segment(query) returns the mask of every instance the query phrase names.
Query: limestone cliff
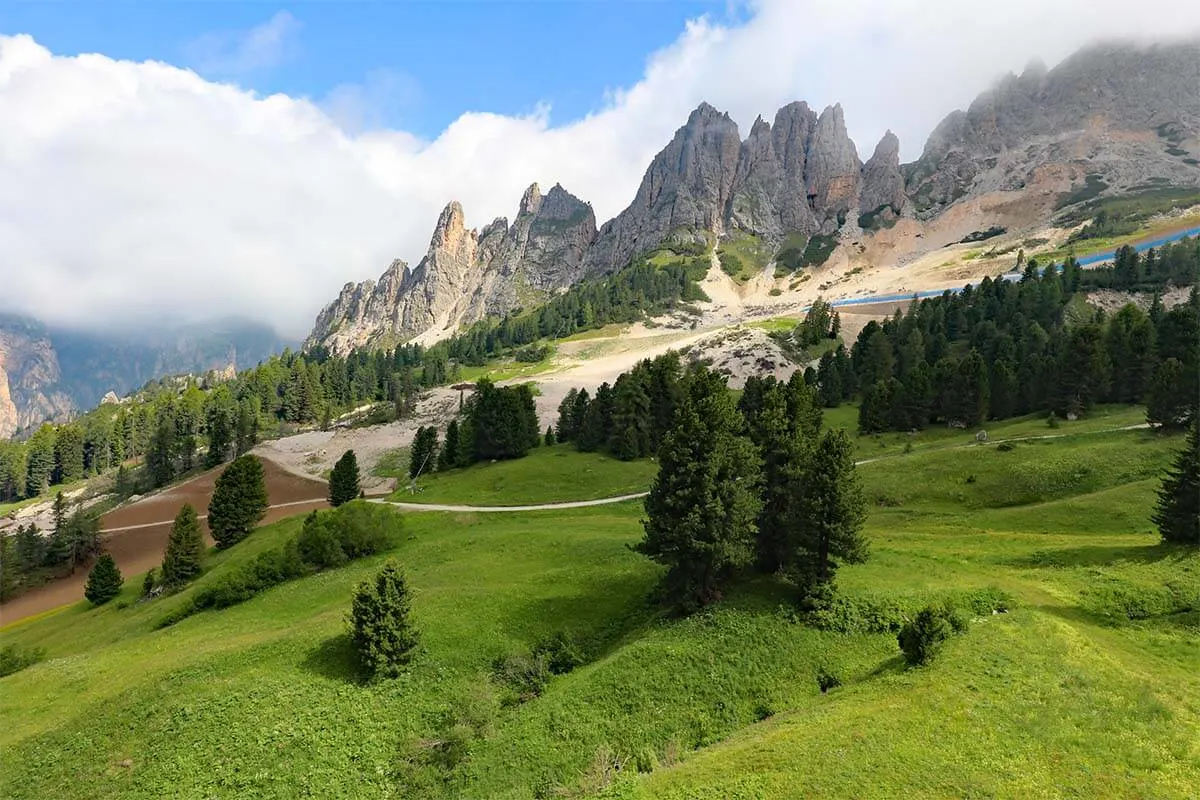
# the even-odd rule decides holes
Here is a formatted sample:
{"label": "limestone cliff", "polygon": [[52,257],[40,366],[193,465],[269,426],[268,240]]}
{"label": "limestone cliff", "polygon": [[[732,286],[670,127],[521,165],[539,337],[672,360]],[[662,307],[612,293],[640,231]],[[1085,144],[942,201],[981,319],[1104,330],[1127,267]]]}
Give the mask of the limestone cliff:
{"label": "limestone cliff", "polygon": [[556,184],[544,197],[536,183],[527,188],[511,226],[501,217],[479,231],[466,229],[463,209],[458,202],[449,203],[439,217],[425,257],[411,272],[403,261],[394,261],[376,283],[346,284],[336,300],[320,312],[305,347],[323,345],[338,353],[373,344],[411,340],[427,343],[443,338],[463,325],[532,302],[579,279],[584,256],[597,234],[593,209]]}
{"label": "limestone cliff", "polygon": [[38,424],[43,421],[68,416],[75,406],[68,395],[61,388],[61,374],[57,356],[45,329],[34,322],[4,315],[0,320],[0,438],[7,438],[17,431]]}

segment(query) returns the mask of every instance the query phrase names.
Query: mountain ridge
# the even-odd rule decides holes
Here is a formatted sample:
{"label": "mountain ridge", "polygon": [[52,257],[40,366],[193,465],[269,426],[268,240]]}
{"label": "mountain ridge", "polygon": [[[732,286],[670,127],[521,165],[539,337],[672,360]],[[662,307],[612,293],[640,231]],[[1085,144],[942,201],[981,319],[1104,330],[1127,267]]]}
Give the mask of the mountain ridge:
{"label": "mountain ridge", "polygon": [[[1200,41],[1144,47],[1108,43],[1081,49],[1050,71],[1035,61],[1021,75],[1009,74],[981,93],[967,109],[951,111],[934,129],[917,161],[901,165],[899,139],[888,130],[864,164],[847,132],[841,104],[829,105],[818,114],[801,100],[782,106],[771,123],[758,116],[744,140],[730,115],[703,101],[650,163],[629,206],[601,226],[572,231],[568,242],[550,232],[542,251],[562,247],[572,254],[560,262],[527,262],[519,249],[500,262],[485,247],[453,254],[436,245],[447,211],[443,211],[425,259],[411,272],[402,261],[394,261],[378,282],[347,283],[338,299],[322,310],[304,346],[324,345],[336,351],[406,340],[428,344],[452,334],[461,325],[518,308],[582,279],[602,277],[671,240],[701,242],[738,233],[761,238],[774,249],[791,235],[855,238],[907,218],[926,224],[968,200],[996,192],[1043,197],[1061,184],[1071,188],[1096,178],[1113,191],[1148,185],[1200,185],[1200,75]],[[504,240],[491,224],[467,237],[476,242]]]}

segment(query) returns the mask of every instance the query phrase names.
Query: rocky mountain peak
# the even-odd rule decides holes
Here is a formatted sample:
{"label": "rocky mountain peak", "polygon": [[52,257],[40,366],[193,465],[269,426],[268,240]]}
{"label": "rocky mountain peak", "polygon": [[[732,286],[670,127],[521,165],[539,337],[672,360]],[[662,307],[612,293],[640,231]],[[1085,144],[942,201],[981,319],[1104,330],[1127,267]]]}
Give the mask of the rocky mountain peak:
{"label": "rocky mountain peak", "polygon": [[861,165],[855,147],[848,135],[841,104],[825,108],[817,120],[807,154],[805,175],[809,198],[814,209],[822,209],[827,217],[848,211],[855,204]]}
{"label": "rocky mountain peak", "polygon": [[[1200,41],[1143,47],[1103,43],[1082,49],[1047,72],[1042,64],[1031,64],[1021,76],[1010,75],[979,95],[965,111],[953,111],[934,129],[921,156],[910,171],[907,189],[918,210],[928,217],[969,193],[1018,189],[1034,178],[1034,171],[1050,163],[1071,163],[1071,152],[1090,153],[1086,173],[1103,177],[1108,185],[1136,185],[1159,180],[1174,184],[1195,182],[1200,172],[1182,156],[1168,152],[1173,145],[1160,134],[1164,125],[1178,128],[1177,142],[1200,136]],[[1121,132],[1154,132],[1163,140],[1145,139],[1140,143]]]}
{"label": "rocky mountain peak", "polygon": [[899,162],[899,140],[892,131],[888,130],[877,145],[872,156],[863,167],[859,207],[863,214],[878,216],[883,213],[885,219],[893,219],[902,212],[907,203],[904,179]]}
{"label": "rocky mountain peak", "polygon": [[466,233],[464,211],[459,201],[452,201],[445,206],[439,217],[431,241],[430,248],[458,249]]}
{"label": "rocky mountain peak", "polygon": [[537,214],[543,199],[540,189],[536,182],[530,185],[524,193],[520,201],[518,215],[533,215]]}

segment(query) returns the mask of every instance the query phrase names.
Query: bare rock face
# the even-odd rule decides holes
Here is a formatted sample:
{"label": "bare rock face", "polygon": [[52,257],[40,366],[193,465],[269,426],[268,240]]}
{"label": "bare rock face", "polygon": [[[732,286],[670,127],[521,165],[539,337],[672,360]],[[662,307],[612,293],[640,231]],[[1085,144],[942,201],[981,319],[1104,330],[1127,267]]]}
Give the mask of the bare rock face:
{"label": "bare rock face", "polygon": [[753,125],[749,136],[742,145],[727,214],[727,229],[740,229],[778,239],[792,231],[814,232],[818,227],[814,213],[808,203],[804,174],[808,146],[817,117],[804,103],[794,103],[779,110],[773,127],[759,117]]}
{"label": "bare rock face", "polygon": [[1200,168],[1186,160],[1200,135],[1200,42],[1142,47],[1099,45],[1081,50],[1048,72],[1042,64],[1032,64],[1021,76],[1009,75],[977,98],[966,111],[953,111],[932,133],[919,160],[910,167],[906,190],[920,212],[929,217],[966,195],[1019,188],[1047,163],[1074,163],[1080,174],[1099,174],[1109,185],[1128,188],[1151,179],[1167,180],[1174,185],[1200,183]]}
{"label": "bare rock face", "polygon": [[458,202],[449,203],[439,217],[426,255],[411,273],[403,261],[394,261],[377,282],[345,285],[337,299],[320,312],[305,347],[322,345],[338,353],[387,341],[414,341],[430,343],[453,333],[462,325],[504,313],[579,279],[583,257],[597,234],[593,209],[557,184],[544,198],[535,183],[525,192],[513,225],[501,217],[478,231],[466,229],[464,211]]}
{"label": "bare rock face", "polygon": [[863,167],[861,192],[859,205],[863,213],[887,213],[885,209],[890,209],[890,214],[899,215],[907,203],[904,180],[899,161],[899,139],[889,130],[880,141],[871,157]]}
{"label": "bare rock face", "polygon": [[40,423],[45,420],[65,418],[75,409],[74,403],[60,387],[62,378],[56,353],[46,331],[32,322],[15,318],[0,318],[0,438],[7,438],[17,431]]}
{"label": "bare rock face", "polygon": [[653,159],[630,206],[600,229],[595,245],[586,257],[586,271],[591,274],[605,274],[624,267],[635,255],[652,250],[674,234],[691,235],[698,231],[710,231],[722,224],[741,150],[741,143],[737,127],[727,113],[721,113],[705,102],[690,114],[687,124],[677,130],[671,142]]}
{"label": "bare rock face", "polygon": [[823,111],[817,122],[808,151],[805,172],[808,197],[814,209],[819,209],[827,217],[843,214],[856,207],[859,178],[861,166],[855,147],[846,130],[842,108],[838,104]]}

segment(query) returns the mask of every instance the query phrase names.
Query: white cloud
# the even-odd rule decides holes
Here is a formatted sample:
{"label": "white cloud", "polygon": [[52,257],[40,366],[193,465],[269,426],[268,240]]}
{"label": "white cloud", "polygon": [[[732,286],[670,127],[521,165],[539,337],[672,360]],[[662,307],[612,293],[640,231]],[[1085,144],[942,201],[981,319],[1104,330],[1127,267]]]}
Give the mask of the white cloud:
{"label": "white cloud", "polygon": [[[926,134],[946,112],[964,105],[1001,73],[1040,55],[1050,65],[1096,36],[1168,36],[1197,31],[1191,0],[1145,0],[1137,4],[1075,0],[1011,0],[1003,5],[937,0],[759,1],[745,23],[731,26],[696,19],[673,44],[650,57],[640,82],[611,92],[595,114],[558,126],[545,106],[524,117],[465,112],[433,141],[379,128],[373,102],[410,103],[417,88],[400,73],[382,73],[316,102],[279,95],[264,97],[165,64],[117,61],[98,55],[57,58],[27,36],[0,37],[0,233],[0,308],[30,313],[55,324],[107,327],[160,318],[183,321],[229,314],[251,315],[302,336],[318,309],[347,281],[375,277],[393,256],[419,261],[440,208],[450,199],[462,200],[472,226],[514,213],[522,189],[535,179],[546,187],[557,181],[594,205],[600,220],[615,214],[630,200],[648,162],[701,99],[728,110],[745,130],[758,112],[769,119],[782,103],[803,98],[816,108],[840,101],[860,151],[866,156],[887,127],[899,133],[906,158],[916,157]],[[268,64],[277,40],[266,34],[253,46],[222,45],[226,68]]]}
{"label": "white cloud", "polygon": [[207,33],[186,44],[184,48],[185,58],[201,72],[217,76],[241,76],[277,66],[295,55],[298,49],[296,37],[301,25],[288,11],[279,11],[266,22],[247,30]]}
{"label": "white cloud", "polygon": [[399,70],[387,68],[379,68],[369,72],[362,82],[338,84],[321,101],[321,107],[342,127],[348,131],[356,132],[366,129],[381,129],[385,120],[395,120],[419,102],[422,96],[421,88],[414,76]]}

